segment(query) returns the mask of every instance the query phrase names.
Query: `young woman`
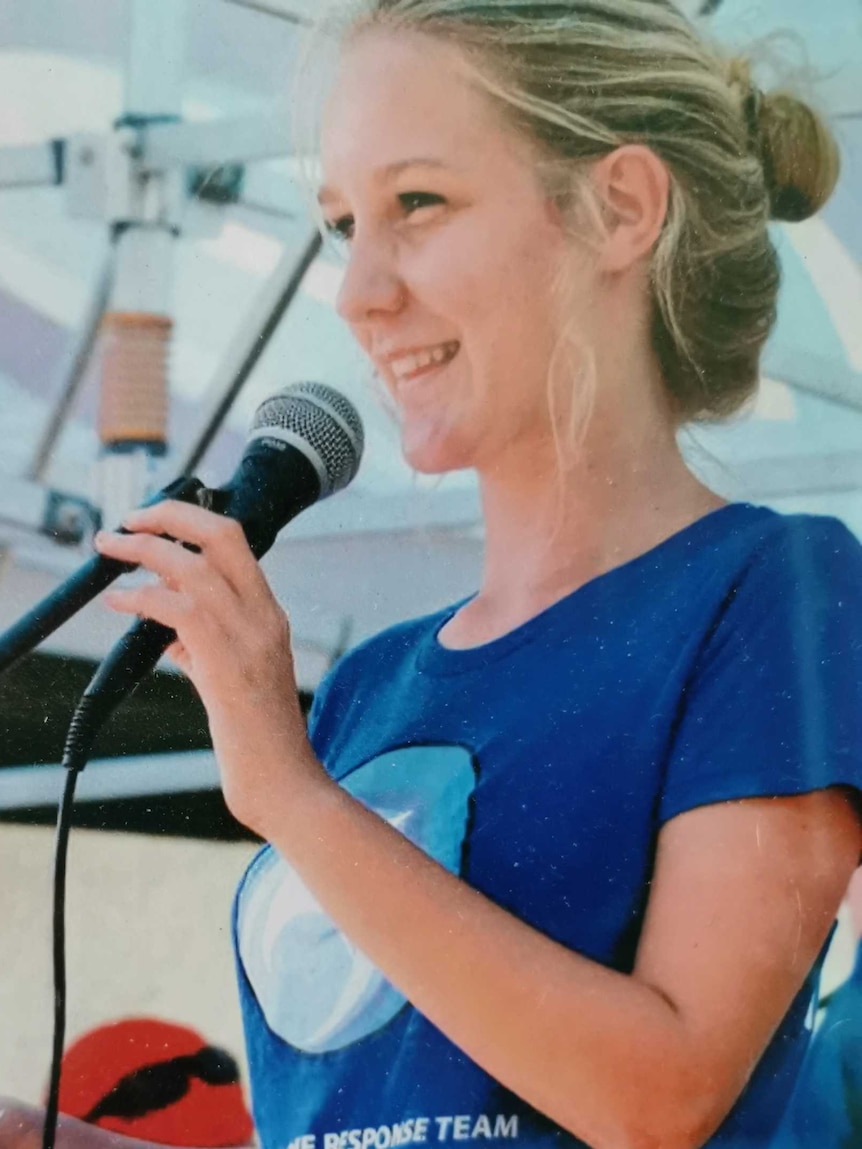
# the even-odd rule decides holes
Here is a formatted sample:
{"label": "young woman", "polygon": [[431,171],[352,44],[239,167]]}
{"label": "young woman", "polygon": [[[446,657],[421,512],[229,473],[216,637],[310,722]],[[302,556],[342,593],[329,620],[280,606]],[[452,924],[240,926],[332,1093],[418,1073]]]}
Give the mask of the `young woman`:
{"label": "young woman", "polygon": [[[348,251],[339,308],[395,401],[406,460],[423,473],[474,467],[481,487],[487,546],[480,590],[469,601],[386,632],[347,655],[318,693],[308,738],[296,701],[287,623],[234,524],[174,503],[130,515],[131,537],[102,536],[100,551],[148,566],[158,583],[108,595],[114,608],[155,618],[179,632],[173,653],[205,701],[229,807],[272,844],[253,863],[238,894],[235,924],[256,1122],[267,1149],[365,1149],[453,1142],[582,1143],[600,1149],[766,1146],[783,1113],[807,1040],[805,1021],[825,940],[862,846],[855,792],[862,782],[862,549],[837,521],[724,502],[687,471],[675,439],[682,423],[735,411],[756,388],[759,354],[773,321],[779,274],[767,218],[803,219],[825,201],[838,175],[834,144],[812,112],[788,97],[759,94],[742,63],[725,61],[700,40],[669,0],[572,0],[568,4],[465,0],[377,0],[349,23],[323,124],[321,211]],[[197,545],[199,554],[161,539],[163,533]]]}

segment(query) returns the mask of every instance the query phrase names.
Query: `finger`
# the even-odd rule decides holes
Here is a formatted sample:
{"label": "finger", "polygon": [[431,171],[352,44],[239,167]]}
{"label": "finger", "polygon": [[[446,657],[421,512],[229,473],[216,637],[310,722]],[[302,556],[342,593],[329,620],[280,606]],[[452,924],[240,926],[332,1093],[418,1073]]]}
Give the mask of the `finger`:
{"label": "finger", "polygon": [[235,588],[243,584],[257,564],[250,550],[241,526],[236,520],[217,514],[194,505],[170,500],[152,506],[131,512],[124,519],[123,527],[132,532],[146,531],[155,534],[165,534],[198,547],[213,559]]}
{"label": "finger", "polygon": [[110,532],[99,532],[94,539],[94,545],[100,554],[139,565],[152,572],[167,582],[179,586],[187,584],[200,574],[203,563],[200,556],[173,541],[146,533],[132,534],[121,534]]}
{"label": "finger", "polygon": [[186,627],[193,613],[185,595],[170,590],[161,584],[155,584],[126,589],[114,589],[106,591],[103,596],[104,603],[111,609],[118,612],[150,619],[176,631]]}

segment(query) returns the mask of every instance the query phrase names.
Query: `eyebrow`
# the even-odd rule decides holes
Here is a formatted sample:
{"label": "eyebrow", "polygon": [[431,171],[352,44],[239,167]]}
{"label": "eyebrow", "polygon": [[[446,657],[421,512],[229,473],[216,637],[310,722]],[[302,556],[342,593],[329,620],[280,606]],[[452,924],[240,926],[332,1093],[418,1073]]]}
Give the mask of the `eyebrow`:
{"label": "eyebrow", "polygon": [[[452,170],[451,166],[438,159],[422,157],[414,157],[383,166],[376,174],[377,179],[383,182],[391,180],[408,168],[417,167]],[[317,199],[321,206],[338,198],[338,194],[335,190],[324,185],[319,190]]]}

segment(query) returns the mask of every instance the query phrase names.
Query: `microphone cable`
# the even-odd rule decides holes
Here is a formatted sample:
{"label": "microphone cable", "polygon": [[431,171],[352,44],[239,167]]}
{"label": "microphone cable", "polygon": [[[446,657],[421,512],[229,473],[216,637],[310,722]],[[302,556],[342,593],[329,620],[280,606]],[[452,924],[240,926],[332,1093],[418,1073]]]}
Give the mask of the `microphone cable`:
{"label": "microphone cable", "polygon": [[67,858],[75,791],[78,777],[85,766],[99,727],[88,720],[93,700],[86,693],[77,705],[68,733],[63,755],[62,764],[66,771],[63,793],[59,807],[55,835],[53,872],[52,943],[54,988],[54,1023],[51,1066],[42,1140],[42,1149],[54,1149],[59,1111],[59,1094],[63,1051],[65,1039],[66,1009],[65,919]]}
{"label": "microphone cable", "polygon": [[[110,713],[135,687],[140,679],[132,679],[130,684],[113,681],[110,693],[98,690],[104,678],[105,659],[98,669],[76,707],[67,734],[62,760],[65,779],[55,830],[52,895],[52,954],[54,993],[52,1052],[41,1149],[54,1149],[59,1115],[59,1098],[67,1012],[66,948],[66,880],[68,849],[77,780],[88,761],[96,739]],[[189,502],[199,501],[206,489],[196,478],[182,477],[155,496],[152,503],[170,497]],[[172,636],[172,632],[153,623],[151,627],[159,630],[159,649],[149,666],[154,666]],[[126,564],[117,563],[103,580],[105,585],[120,573],[133,569]],[[82,597],[85,602],[95,589],[91,578]]]}
{"label": "microphone cable", "polygon": [[[176,497],[240,521],[253,555],[259,559],[271,546],[279,530],[302,510],[350,484],[358,469],[365,440],[361,420],[352,404],[330,386],[311,382],[294,385],[263,402],[253,416],[251,438],[235,475],[224,487],[209,489],[191,476],[176,481],[155,498]],[[55,832],[53,912],[54,1027],[51,1066],[41,1149],[54,1149],[59,1115],[59,1097],[66,1022],[65,906],[68,846],[77,778],[87,763],[97,737],[106,720],[156,664],[175,637],[174,630],[147,618],[137,620],[100,664],[76,708],[68,732],[62,762],[67,774]],[[6,636],[9,662],[56,626],[68,609],[68,593],[46,599],[43,608]],[[99,591],[86,567],[86,601]],[[82,588],[73,581],[77,609]]]}

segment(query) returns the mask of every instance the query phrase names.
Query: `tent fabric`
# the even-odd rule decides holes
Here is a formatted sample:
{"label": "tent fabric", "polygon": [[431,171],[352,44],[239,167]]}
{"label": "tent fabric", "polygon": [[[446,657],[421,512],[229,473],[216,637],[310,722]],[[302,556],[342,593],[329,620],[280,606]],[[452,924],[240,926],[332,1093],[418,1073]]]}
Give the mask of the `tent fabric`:
{"label": "tent fabric", "polygon": [[[711,5],[703,27],[731,50],[754,48],[757,69],[765,87],[802,68],[813,98],[834,117],[843,155],[842,179],[834,198],[814,221],[774,228],[784,276],[778,322],[764,355],[762,387],[751,412],[725,426],[693,428],[684,439],[694,465],[722,491],[778,507],[836,513],[862,533],[862,269],[862,20],[855,0],[837,0],[814,9],[804,0],[722,0]],[[451,594],[467,593],[478,576],[481,543],[475,485],[465,472],[429,482],[412,474],[399,457],[396,429],[370,384],[370,371],[332,308],[341,273],[335,253],[323,250],[199,471],[205,481],[223,481],[240,453],[249,415],[262,397],[297,379],[315,379],[337,386],[359,406],[367,431],[366,457],[351,491],[307,512],[268,561],[273,583],[296,596],[290,601],[300,632],[304,685],[313,686],[345,627],[352,642],[400,616],[436,608]],[[284,254],[300,252],[311,231],[306,191],[288,159],[249,164],[241,205],[189,204],[175,254],[175,337],[171,354],[171,443],[158,475],[166,481],[197,431],[213,374],[252,318],[258,294]],[[66,357],[108,250],[104,223],[71,215],[63,188],[0,190],[0,474],[24,475],[59,392]],[[122,108],[129,7],[77,0],[73,13],[58,0],[7,0],[0,15],[0,102],[13,112],[0,128],[0,144],[34,142],[76,131],[106,131]],[[297,56],[298,24],[222,0],[189,6],[182,114],[191,121],[261,113],[287,116],[291,72]],[[96,379],[92,370],[56,450],[47,482],[89,496],[94,486]],[[5,578],[19,597],[29,580],[27,565],[54,570],[74,564],[75,556],[42,539],[29,541],[22,561],[16,548]],[[79,634],[72,626],[67,641],[75,651],[96,655],[107,639]],[[336,541],[351,560],[346,572],[327,542]],[[322,563],[298,581],[293,562]],[[423,567],[426,575],[405,588],[405,571]],[[302,14],[302,6],[279,0],[285,11]],[[3,490],[0,484],[0,546],[3,538]],[[704,5],[680,0],[694,14]]]}

